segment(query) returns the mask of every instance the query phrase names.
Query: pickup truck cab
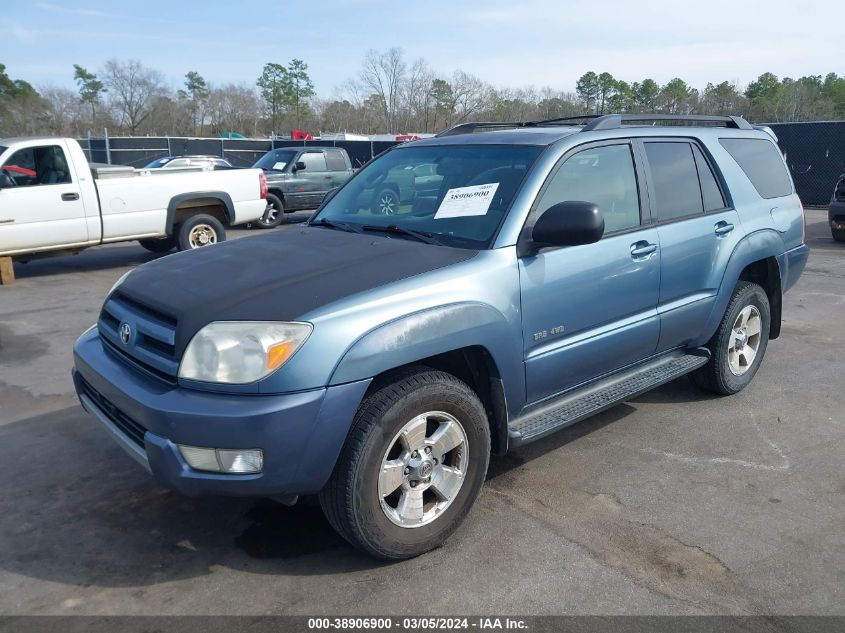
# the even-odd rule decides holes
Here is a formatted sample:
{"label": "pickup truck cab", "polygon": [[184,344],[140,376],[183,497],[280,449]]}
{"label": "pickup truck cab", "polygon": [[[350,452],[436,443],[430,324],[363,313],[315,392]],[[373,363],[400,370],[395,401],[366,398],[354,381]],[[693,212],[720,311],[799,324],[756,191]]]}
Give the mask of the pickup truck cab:
{"label": "pickup truck cab", "polygon": [[254,225],[259,228],[272,228],[280,223],[284,214],[304,209],[316,209],[328,192],[344,184],[354,174],[348,153],[343,148],[310,146],[306,148],[282,148],[271,150],[255,163],[254,167],[262,169],[267,179],[268,187],[267,200],[268,204],[267,211]]}
{"label": "pickup truck cab", "polygon": [[[611,115],[573,120],[461,125],[436,137],[393,147],[360,170],[300,228],[145,264],[124,277],[108,295],[98,321],[76,342],[74,380],[81,402],[125,450],[164,485],[187,494],[263,495],[291,503],[300,495],[317,493],[329,522],[354,546],[386,560],[413,557],[442,543],[468,513],[481,488],[490,459],[688,373],[701,388],[720,395],[736,394],[755,377],[770,341],[780,336],[782,297],[798,280],[807,260],[803,211],[782,156],[770,136],[740,118]],[[366,191],[398,169],[434,164],[441,186],[394,214],[383,215]],[[197,278],[215,278],[218,283],[197,285]]]}
{"label": "pickup truck cab", "polygon": [[185,250],[198,248],[225,240],[225,228],[259,219],[266,210],[264,174],[259,170],[229,170],[221,171],[137,170],[126,166],[89,165],[79,144],[73,139],[46,137],[0,139],[0,255],[25,260],[42,253],[58,254],[72,252],[103,243],[136,240],[147,249],[156,252],[165,252],[175,247]]}

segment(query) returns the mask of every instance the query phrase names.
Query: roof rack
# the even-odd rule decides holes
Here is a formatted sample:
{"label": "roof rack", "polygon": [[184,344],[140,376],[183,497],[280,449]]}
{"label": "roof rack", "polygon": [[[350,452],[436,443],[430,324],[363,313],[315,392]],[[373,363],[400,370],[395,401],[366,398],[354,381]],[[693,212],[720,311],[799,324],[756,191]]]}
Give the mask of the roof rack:
{"label": "roof rack", "polygon": [[726,127],[747,130],[756,129],[743,118],[738,116],[646,114],[617,114],[595,115],[584,114],[533,121],[495,122],[470,122],[458,124],[439,133],[435,137],[441,137],[473,133],[479,130],[525,128],[558,125],[577,125],[577,121],[587,122],[580,131],[589,131],[618,129],[626,123],[648,123],[652,125],[659,123],[674,123],[687,125],[710,124],[714,127]]}
{"label": "roof rack", "polygon": [[616,129],[622,127],[624,123],[633,122],[651,123],[652,124],[666,122],[684,123],[688,125],[694,125],[700,123],[709,123],[716,127],[727,127],[746,130],[754,129],[744,118],[737,116],[691,115],[638,114],[609,114],[595,118],[581,130],[586,131]]}

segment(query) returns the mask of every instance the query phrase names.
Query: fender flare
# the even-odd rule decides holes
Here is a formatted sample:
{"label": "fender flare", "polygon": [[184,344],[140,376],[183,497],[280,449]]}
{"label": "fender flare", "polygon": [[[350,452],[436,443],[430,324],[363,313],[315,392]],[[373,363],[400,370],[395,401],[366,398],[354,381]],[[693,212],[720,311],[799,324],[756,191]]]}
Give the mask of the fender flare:
{"label": "fender flare", "polygon": [[[746,236],[737,243],[729,259],[718,291],[705,327],[703,333],[704,342],[709,341],[718,328],[731,297],[742,272],[747,266],[757,261],[773,258],[777,263],[778,286],[777,291],[782,294],[780,262],[779,258],[785,250],[784,242],[780,234],[773,229],[762,229]],[[772,326],[771,331],[776,337],[780,329],[780,295],[772,303]]]}
{"label": "fender flare", "polygon": [[173,197],[168,204],[165,227],[165,231],[168,236],[173,235],[174,220],[177,209],[183,202],[196,199],[215,199],[222,203],[224,206],[228,226],[232,224],[235,218],[235,209],[231,197],[228,193],[221,191],[196,191],[179,194]]}
{"label": "fender flare", "polygon": [[360,337],[348,347],[333,370],[328,382],[330,386],[368,379],[395,368],[437,355],[470,347],[481,347],[489,354],[501,379],[508,414],[515,415],[514,407],[520,408],[524,401],[525,387],[522,352],[522,337],[518,336],[518,345],[510,344],[514,339],[513,327],[498,310],[486,304],[475,302],[460,302],[422,310],[377,326]]}

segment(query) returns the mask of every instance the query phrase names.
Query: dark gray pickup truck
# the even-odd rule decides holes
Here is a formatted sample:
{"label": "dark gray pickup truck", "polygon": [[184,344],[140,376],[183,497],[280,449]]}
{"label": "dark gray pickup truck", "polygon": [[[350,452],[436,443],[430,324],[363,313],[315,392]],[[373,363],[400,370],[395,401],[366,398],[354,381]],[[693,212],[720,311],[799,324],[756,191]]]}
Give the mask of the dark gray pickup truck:
{"label": "dark gray pickup truck", "polygon": [[351,176],[353,171],[349,157],[346,151],[340,148],[328,147],[296,147],[271,150],[255,163],[253,167],[263,169],[268,187],[267,199],[268,207],[263,217],[253,224],[260,228],[271,228],[280,224],[283,214],[303,209],[313,209],[319,206],[327,192],[345,183]]}

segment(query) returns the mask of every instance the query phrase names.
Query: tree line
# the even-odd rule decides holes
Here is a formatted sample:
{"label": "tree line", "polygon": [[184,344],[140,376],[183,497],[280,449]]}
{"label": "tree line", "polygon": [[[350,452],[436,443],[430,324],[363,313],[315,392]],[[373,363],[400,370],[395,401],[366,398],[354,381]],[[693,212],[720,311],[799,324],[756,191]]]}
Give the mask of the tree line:
{"label": "tree line", "polygon": [[730,81],[707,84],[701,91],[677,77],[662,85],[650,78],[630,82],[613,77],[610,73],[589,71],[577,79],[574,92],[532,87],[512,88],[494,86],[460,69],[447,76],[434,70],[424,59],[409,61],[399,47],[383,51],[367,51],[358,73],[339,87],[332,98],[318,98],[306,62],[295,58],[286,64],[266,63],[255,82],[214,84],[195,71],[188,71],[180,87],[169,86],[161,72],[134,60],[111,59],[95,72],[75,63],[72,68],[77,90],[53,86],[34,87],[24,79],[12,79],[0,63],[0,135],[54,134],[71,136],[100,135],[105,127],[113,135],[215,136],[236,132],[252,138],[285,133],[295,129],[317,132],[401,133],[434,132],[457,123],[476,120],[526,120],[614,112],[686,114],[740,114],[757,123],[845,119],[845,78],[833,73],[792,78],[765,73],[744,87]]}

